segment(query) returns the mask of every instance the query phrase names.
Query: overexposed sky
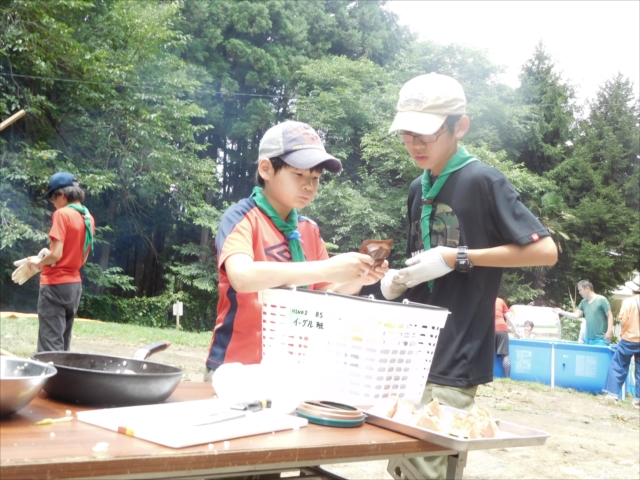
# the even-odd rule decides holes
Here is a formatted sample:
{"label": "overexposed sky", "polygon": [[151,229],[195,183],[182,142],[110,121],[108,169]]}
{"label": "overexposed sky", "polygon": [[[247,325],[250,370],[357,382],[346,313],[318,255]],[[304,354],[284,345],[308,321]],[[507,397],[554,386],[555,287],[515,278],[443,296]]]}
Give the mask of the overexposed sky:
{"label": "overexposed sky", "polygon": [[520,68],[532,55],[536,45],[541,39],[562,77],[575,87],[578,103],[593,99],[600,85],[618,72],[633,80],[635,95],[639,97],[640,73],[640,0],[611,1],[524,1],[520,0],[502,1],[445,1],[417,0],[411,1],[391,0],[387,7],[399,16],[399,24],[407,26],[423,40],[429,40],[444,44],[456,43],[473,47],[486,51],[490,60],[505,67],[505,72],[499,79],[510,86],[517,87]]}

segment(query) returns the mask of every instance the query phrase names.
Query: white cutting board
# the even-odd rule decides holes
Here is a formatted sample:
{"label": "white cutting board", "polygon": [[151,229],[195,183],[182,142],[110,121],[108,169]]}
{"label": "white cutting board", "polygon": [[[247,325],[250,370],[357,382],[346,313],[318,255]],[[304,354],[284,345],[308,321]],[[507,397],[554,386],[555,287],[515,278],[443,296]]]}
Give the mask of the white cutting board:
{"label": "white cutting board", "polygon": [[248,436],[304,427],[308,424],[307,419],[272,411],[268,409],[257,412],[248,412],[247,416],[217,423],[195,426],[195,424],[205,421],[213,414],[228,411],[228,404],[217,399],[205,400],[85,411],[77,413],[77,420],[173,448],[179,448],[221,441]]}

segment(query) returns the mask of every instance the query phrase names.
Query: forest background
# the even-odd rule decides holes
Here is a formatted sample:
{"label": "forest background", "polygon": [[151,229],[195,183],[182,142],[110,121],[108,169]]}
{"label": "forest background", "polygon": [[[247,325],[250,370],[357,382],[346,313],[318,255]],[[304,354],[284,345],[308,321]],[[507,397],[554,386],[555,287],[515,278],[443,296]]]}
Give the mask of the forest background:
{"label": "forest background", "polygon": [[338,176],[325,175],[317,199],[302,212],[318,223],[331,254],[356,250],[365,238],[394,238],[391,264],[401,266],[406,251],[406,195],[410,181],[420,173],[400,143],[387,133],[401,84],[417,75],[435,71],[456,77],[466,89],[471,128],[463,143],[480,159],[501,170],[553,236],[559,248],[559,262],[552,268],[509,269],[503,279],[501,294],[508,302],[571,307],[577,280],[590,279],[598,293],[608,294],[640,267],[640,104],[631,81],[618,73],[603,84],[594,99],[578,105],[574,92],[540,42],[520,71],[520,86],[514,89],[496,80],[501,69],[475,48],[420,41],[379,1],[260,1],[0,0],[0,119],[24,107],[28,115],[0,133],[0,310],[35,311],[39,291],[36,280],[17,287],[10,279],[14,260],[35,254],[47,244],[53,206],[42,198],[50,175],[60,170],[76,173],[87,195],[85,204],[97,220],[97,245],[84,270],[85,286],[79,316],[149,326],[172,325],[171,304],[184,301],[183,329],[202,331],[213,328],[218,294],[214,237],[223,211],[252,190],[259,139],[269,127],[288,118],[310,123],[321,135],[329,152],[342,160],[345,170]]}

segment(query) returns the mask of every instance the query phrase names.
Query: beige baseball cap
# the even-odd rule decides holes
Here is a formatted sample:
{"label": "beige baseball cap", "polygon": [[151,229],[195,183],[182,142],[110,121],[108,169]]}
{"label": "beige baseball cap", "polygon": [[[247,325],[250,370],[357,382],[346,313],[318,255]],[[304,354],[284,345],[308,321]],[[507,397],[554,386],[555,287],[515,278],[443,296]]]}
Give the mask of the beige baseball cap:
{"label": "beige baseball cap", "polygon": [[451,77],[435,73],[431,73],[416,77],[406,82],[400,90],[396,116],[390,128],[389,133],[401,130],[428,135],[436,133],[448,116],[464,115],[466,111],[466,99],[463,88],[458,81]]}

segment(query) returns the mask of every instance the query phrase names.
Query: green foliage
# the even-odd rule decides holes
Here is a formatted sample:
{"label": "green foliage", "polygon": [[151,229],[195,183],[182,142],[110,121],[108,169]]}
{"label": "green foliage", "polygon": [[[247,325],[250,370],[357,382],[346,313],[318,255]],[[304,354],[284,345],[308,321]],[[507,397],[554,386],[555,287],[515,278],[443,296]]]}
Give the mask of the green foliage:
{"label": "green foliage", "polygon": [[575,320],[568,317],[561,316],[560,320],[561,322],[561,338],[564,340],[578,341],[580,330],[581,324],[581,320]]}
{"label": "green foliage", "polygon": [[590,107],[590,114],[580,125],[581,134],[577,139],[573,154],[546,176],[555,180],[566,201],[566,212],[572,215],[564,225],[566,233],[579,241],[567,243],[567,258],[561,258],[558,280],[570,285],[584,278],[590,279],[598,292],[607,293],[622,284],[629,273],[640,268],[640,216],[638,192],[638,176],[640,148],[640,125],[638,121],[638,100],[634,96],[629,81],[618,75],[603,85]]}
{"label": "green foliage", "polygon": [[398,266],[405,260],[406,196],[409,183],[421,173],[402,145],[387,133],[402,84],[417,75],[435,71],[456,77],[465,88],[472,127],[463,142],[479,159],[501,170],[560,246],[560,262],[551,269],[508,269],[503,280],[503,296],[511,302],[562,303],[565,290],[581,278],[590,278],[603,293],[622,283],[630,271],[640,268],[640,110],[631,82],[618,75],[605,83],[580,122],[571,86],[565,82],[541,44],[522,68],[520,88],[514,90],[496,80],[501,70],[476,48],[417,41],[379,1],[322,0],[304,3],[295,0],[135,2],[127,0],[0,0],[0,118],[23,107],[28,115],[0,134],[0,280],[2,308],[35,309],[38,288],[35,279],[19,288],[9,280],[14,260],[36,253],[47,244],[52,207],[40,198],[52,173],[64,170],[77,174],[87,195],[85,203],[96,219],[98,245],[84,271],[86,285],[82,308],[85,316],[113,321],[171,326],[170,305],[179,298],[185,303],[184,328],[211,329],[216,316],[217,268],[213,238],[226,207],[251,192],[259,140],[266,129],[285,118],[306,121],[317,129],[330,152],[342,160],[345,170],[338,176],[326,175],[317,199],[302,213],[317,221],[332,253],[355,250],[365,238],[394,238],[391,265]]}
{"label": "green foliage", "polygon": [[[181,60],[171,52],[187,41],[187,37],[174,26],[182,5],[178,2],[159,3],[112,0],[104,2],[18,1],[4,2],[0,28],[4,33],[2,38],[0,112],[3,116],[19,106],[26,106],[28,115],[2,135],[0,202],[7,207],[1,229],[3,263],[43,248],[50,222],[44,200],[37,200],[52,173],[65,169],[77,175],[87,195],[86,204],[100,226],[106,227],[93,259],[105,273],[90,271],[88,295],[108,292],[129,295],[134,291],[117,289],[116,268],[132,278],[136,294],[152,297],[164,291],[163,271],[168,270],[167,246],[201,237],[192,222],[202,224],[204,216],[215,217],[205,199],[205,191],[216,188],[215,160],[197,155],[205,146],[194,139],[208,130],[207,123],[192,124],[191,120],[206,113],[188,95],[196,88],[201,70]],[[13,284],[8,284],[8,297],[12,297]]]}
{"label": "green foliage", "polygon": [[[131,283],[133,279],[131,277],[122,274],[123,269],[119,267],[112,267],[105,270],[102,270],[99,265],[88,261],[83,268],[83,272],[92,285],[106,289],[113,289],[117,288],[123,291],[135,291],[135,287]],[[86,291],[84,296],[87,296]]]}
{"label": "green foliage", "polygon": [[[81,317],[88,313],[104,321],[122,323],[152,327],[167,327],[175,324],[171,317],[173,303],[180,301],[184,302],[186,313],[188,312],[188,296],[183,293],[164,293],[154,297],[142,297],[124,298],[112,295],[104,295],[100,297],[83,295],[83,300],[78,313]],[[192,330],[190,322],[181,321],[181,325],[188,330]],[[189,319],[187,314],[185,320]]]}
{"label": "green foliage", "polygon": [[509,269],[504,272],[498,295],[500,297],[504,299],[508,305],[512,305],[516,304],[525,305],[531,302],[538,296],[545,292],[533,288],[530,281],[525,280],[524,274],[517,270]]}
{"label": "green foliage", "polygon": [[543,44],[539,43],[534,52],[533,57],[526,62],[522,68],[520,76],[521,86],[517,89],[518,99],[522,104],[524,124],[527,134],[515,148],[519,153],[518,161],[524,163],[531,171],[540,174],[560,164],[565,158],[569,150],[568,143],[572,138],[571,129],[574,122],[575,108],[572,103],[575,95],[571,86],[563,82],[552,60],[545,50]]}

